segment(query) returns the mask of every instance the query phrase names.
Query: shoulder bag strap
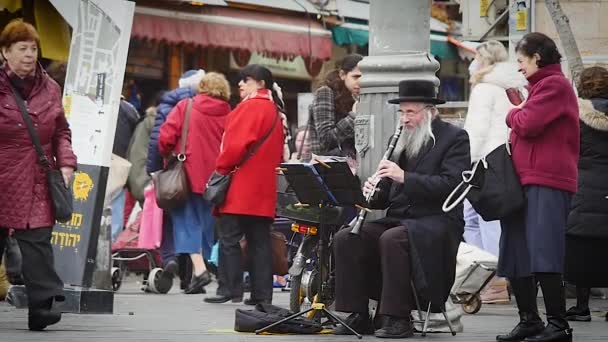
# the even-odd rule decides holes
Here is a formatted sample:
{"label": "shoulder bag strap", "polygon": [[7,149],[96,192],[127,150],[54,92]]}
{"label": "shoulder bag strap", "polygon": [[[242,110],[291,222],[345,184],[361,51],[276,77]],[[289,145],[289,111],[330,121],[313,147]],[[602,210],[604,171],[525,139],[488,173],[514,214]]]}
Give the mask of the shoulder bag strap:
{"label": "shoulder bag strap", "polygon": [[180,151],[178,157],[181,161],[185,160],[186,142],[188,134],[189,121],[192,108],[193,101],[191,97],[188,101],[188,103],[182,128],[181,139],[181,144]]}
{"label": "shoulder bag strap", "polygon": [[245,163],[259,148],[267,139],[274,130],[278,121],[279,121],[280,114],[279,113],[277,109],[277,113],[274,121],[272,126],[268,131],[262,138],[262,139],[252,146],[252,147],[235,168],[235,170],[237,169]]}
{"label": "shoulder bag strap", "polygon": [[50,163],[44,151],[40,142],[39,136],[34,127],[28,112],[25,105],[24,101],[19,93],[15,88],[9,80],[9,85],[12,91],[15,98],[23,119],[27,127],[30,136],[33,143],[39,159],[39,163],[46,168],[50,168]]}

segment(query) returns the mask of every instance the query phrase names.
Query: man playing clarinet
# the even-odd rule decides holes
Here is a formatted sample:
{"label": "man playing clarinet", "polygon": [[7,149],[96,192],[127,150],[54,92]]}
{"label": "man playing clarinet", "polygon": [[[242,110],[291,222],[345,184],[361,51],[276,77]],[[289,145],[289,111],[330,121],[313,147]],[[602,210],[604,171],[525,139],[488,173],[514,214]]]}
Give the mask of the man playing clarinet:
{"label": "man playing clarinet", "polygon": [[[365,196],[376,188],[369,205],[371,209],[388,209],[386,218],[363,223],[357,235],[350,227],[335,234],[333,246],[336,263],[336,287],[335,310],[352,313],[345,322],[361,334],[374,334],[381,338],[405,338],[413,335],[410,313],[415,307],[413,283],[421,305],[426,309],[430,302],[433,312],[439,312],[444,306],[454,281],[457,251],[464,228],[462,203],[447,214],[442,211],[442,204],[451,191],[460,183],[462,171],[470,169],[470,155],[469,138],[465,131],[439,119],[436,105],[446,102],[437,98],[436,87],[431,81],[406,80],[399,82],[399,97],[388,102],[399,105],[400,123],[403,127],[403,131],[390,158],[381,162],[375,174],[366,181],[363,190]],[[368,311],[369,298],[380,301],[376,319],[373,323]],[[342,326],[334,328],[334,334],[350,334],[349,330]]]}

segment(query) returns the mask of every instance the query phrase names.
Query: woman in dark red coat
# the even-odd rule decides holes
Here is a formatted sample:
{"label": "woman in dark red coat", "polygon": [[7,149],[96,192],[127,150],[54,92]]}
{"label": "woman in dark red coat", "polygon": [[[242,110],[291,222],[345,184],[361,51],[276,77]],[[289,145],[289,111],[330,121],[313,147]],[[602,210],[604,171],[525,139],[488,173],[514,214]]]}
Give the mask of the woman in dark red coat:
{"label": "woman in dark red coat", "polygon": [[230,106],[227,101],[230,96],[230,88],[228,82],[222,74],[216,73],[207,73],[200,81],[199,94],[192,99],[181,100],[170,113],[165,123],[161,126],[159,138],[159,152],[165,157],[180,154],[182,139],[181,134],[185,119],[188,103],[192,100],[192,105],[188,127],[185,155],[185,168],[190,184],[191,194],[189,199],[184,205],[171,210],[171,217],[173,221],[175,250],[175,254],[189,254],[192,261],[193,269],[193,278],[185,293],[190,294],[205,293],[204,287],[211,282],[211,274],[206,270],[204,259],[210,258],[211,248],[215,242],[214,233],[214,222],[211,203],[205,200],[202,195],[206,188],[206,183],[215,168],[215,162],[220,150],[220,146],[226,120],[230,110]]}
{"label": "woman in dark red coat", "polygon": [[[511,128],[512,160],[526,196],[524,208],[501,221],[502,231],[499,250],[498,275],[509,278],[515,296],[520,316],[520,322],[511,333],[497,336],[497,341],[572,341],[572,332],[565,318],[565,300],[562,276],[564,269],[565,239],[566,224],[572,196],[577,188],[577,164],[579,156],[579,113],[577,99],[570,81],[562,73],[560,63],[561,57],[554,42],[544,34],[534,32],[526,35],[516,46],[517,58],[520,69],[529,82],[529,98],[507,114],[506,123]],[[546,327],[538,313],[536,298],[536,283],[540,283],[547,313]]]}
{"label": "woman in dark red coat", "polygon": [[0,35],[0,46],[3,57],[6,61],[0,70],[0,168],[0,259],[2,254],[9,229],[15,229],[14,237],[18,240],[22,256],[22,271],[29,301],[29,330],[40,330],[61,320],[61,314],[50,310],[54,300],[63,301],[63,282],[54,270],[52,247],[50,241],[55,220],[47,183],[46,172],[38,162],[38,157],[10,86],[11,83],[25,101],[31,118],[51,167],[60,169],[67,186],[76,166],[76,159],[71,146],[71,132],[63,111],[60,88],[46,73],[37,62],[39,39],[35,27],[16,19],[8,24]]}
{"label": "woman in dark red coat", "polygon": [[[216,170],[223,175],[235,171],[224,203],[217,208],[219,215],[216,222],[220,239],[217,296],[205,298],[208,303],[241,302],[243,295],[243,269],[239,242],[243,235],[247,238],[251,264],[250,273],[252,286],[251,297],[244,303],[252,305],[262,302],[270,303],[272,299],[272,272],[271,261],[270,228],[275,216],[276,195],[276,169],[281,161],[283,148],[283,130],[277,106],[284,106],[273,87],[272,73],[267,69],[258,65],[249,65],[242,70],[239,84],[240,94],[243,100],[229,115],[222,143],[222,148],[216,163]],[[267,134],[267,138],[244,164],[235,169],[256,143],[260,142]]]}

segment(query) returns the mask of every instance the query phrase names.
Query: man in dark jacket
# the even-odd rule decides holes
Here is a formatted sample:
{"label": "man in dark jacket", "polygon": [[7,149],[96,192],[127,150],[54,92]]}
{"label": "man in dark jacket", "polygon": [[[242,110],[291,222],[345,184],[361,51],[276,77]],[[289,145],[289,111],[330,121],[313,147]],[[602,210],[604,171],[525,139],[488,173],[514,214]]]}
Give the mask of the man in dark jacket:
{"label": "man in dark jacket", "polygon": [[[379,300],[378,314],[382,321],[381,328],[375,331],[375,336],[383,338],[402,338],[412,336],[413,329],[409,313],[415,308],[413,296],[412,281],[423,308],[430,304],[433,312],[442,311],[454,281],[457,251],[464,228],[462,204],[446,214],[442,210],[442,203],[451,191],[459,184],[461,172],[470,168],[470,155],[469,138],[465,131],[441,120],[437,115],[436,105],[445,102],[437,98],[433,82],[407,80],[399,83],[399,97],[388,102],[400,105],[400,121],[404,128],[393,154],[389,160],[382,160],[374,177],[382,180],[371,204],[374,209],[388,209],[386,218],[363,224],[359,235],[350,234],[351,229],[343,229],[333,238],[336,263],[336,293],[335,304],[337,310],[351,313],[346,322],[358,332],[364,334],[374,334],[374,324],[369,317],[368,302],[370,298]],[[366,181],[363,191],[366,195],[375,187],[373,177]],[[350,334],[346,327],[340,326],[334,329],[334,334]]]}
{"label": "man in dark jacket", "polygon": [[[163,161],[159,151],[159,140],[160,128],[165,122],[169,114],[178,102],[184,99],[192,97],[197,94],[200,81],[205,73],[203,69],[186,71],[179,80],[179,88],[169,91],[163,95],[157,108],[154,125],[151,132],[148,147],[148,153],[146,169],[149,175],[163,169]],[[173,237],[173,227],[171,218],[168,211],[165,211],[163,217],[163,237],[160,248],[160,252],[165,271],[169,274],[177,272],[178,266],[175,253]],[[183,289],[187,288],[190,280],[186,267],[179,267],[182,280],[180,287]]]}
{"label": "man in dark jacket", "polygon": [[140,119],[140,115],[133,105],[123,99],[120,102],[113,147],[113,154],[117,155],[123,158],[127,159],[127,151],[134,131]]}

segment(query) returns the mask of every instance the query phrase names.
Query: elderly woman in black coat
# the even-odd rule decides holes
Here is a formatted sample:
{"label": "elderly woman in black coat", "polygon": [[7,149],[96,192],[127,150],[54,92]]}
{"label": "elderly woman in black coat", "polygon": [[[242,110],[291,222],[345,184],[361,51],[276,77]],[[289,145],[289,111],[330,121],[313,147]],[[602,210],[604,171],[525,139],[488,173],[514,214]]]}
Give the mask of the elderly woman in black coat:
{"label": "elderly woman in black coat", "polygon": [[577,287],[577,305],[567,311],[567,319],[573,321],[590,321],[591,317],[588,304],[591,287],[608,287],[608,268],[604,263],[608,241],[608,70],[601,67],[589,67],[581,73],[578,89],[579,99],[581,138],[580,149],[578,191],[573,199],[566,232],[566,250],[565,279]]}

